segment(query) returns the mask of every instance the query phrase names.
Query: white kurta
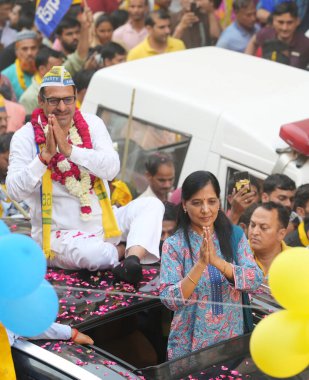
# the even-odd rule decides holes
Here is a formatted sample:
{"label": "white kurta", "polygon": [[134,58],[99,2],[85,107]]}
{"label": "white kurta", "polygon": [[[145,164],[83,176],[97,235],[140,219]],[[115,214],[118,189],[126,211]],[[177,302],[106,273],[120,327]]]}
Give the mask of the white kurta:
{"label": "white kurta", "polygon": [[138,198],[141,199],[139,198],[150,197],[155,197],[157,198],[156,194],[153,191],[150,186],[151,185],[149,185],[144,192],[140,194]]}
{"label": "white kurta", "polygon": [[[111,268],[118,264],[118,254],[114,243],[118,243],[120,239],[109,242],[104,241],[104,234],[102,224],[102,211],[97,197],[94,192],[90,195],[92,212],[92,219],[84,222],[80,217],[80,204],[79,199],[69,194],[66,188],[58,182],[53,181],[52,223],[51,230],[51,248],[57,255],[48,265],[69,269],[85,268],[91,270]],[[15,133],[11,142],[8,173],[6,181],[7,190],[11,198],[17,201],[25,200],[29,206],[32,226],[32,237],[41,245],[42,241],[41,198],[40,194],[42,177],[47,168],[38,158],[32,123],[28,123]],[[136,200],[123,207],[114,210],[119,227],[124,235],[121,239],[127,241],[127,248],[133,245],[140,245],[147,249],[148,254],[143,262],[148,263],[157,261],[159,257],[158,247],[161,232],[164,207],[162,203],[156,199],[149,198],[147,203]],[[76,164],[88,169],[91,173],[104,180],[108,192],[108,185],[106,181],[110,181],[115,178],[119,171],[120,166],[118,154],[113,147],[111,139],[102,120],[95,115],[83,114],[89,128],[93,149],[86,149],[73,146],[70,160]]]}

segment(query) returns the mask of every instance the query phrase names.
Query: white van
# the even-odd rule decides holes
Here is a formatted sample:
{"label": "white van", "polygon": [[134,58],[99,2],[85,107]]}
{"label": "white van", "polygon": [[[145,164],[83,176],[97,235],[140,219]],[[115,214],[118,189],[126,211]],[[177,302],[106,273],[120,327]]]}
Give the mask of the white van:
{"label": "white van", "polygon": [[[126,156],[124,146],[129,141],[128,154],[125,158],[124,179],[132,184],[138,192],[142,192],[146,186],[143,175],[145,158],[151,152],[162,150],[174,153],[177,171],[176,186],[180,185],[186,176],[193,171],[202,169],[211,171],[219,178],[224,197],[227,181],[234,171],[248,171],[257,177],[262,179],[273,172],[285,173],[295,180],[298,185],[309,181],[309,143],[308,128],[300,129],[296,126],[288,129],[290,144],[305,146],[303,154],[298,153],[279,137],[280,127],[285,124],[309,118],[309,72],[262,59],[213,47],[205,47],[151,57],[118,65],[98,71],[94,76],[89,87],[82,107],[82,111],[95,113],[103,119],[108,128],[114,142],[118,143],[119,154],[122,160]],[[128,123],[132,99],[132,89],[136,90],[134,102],[132,123]]]}

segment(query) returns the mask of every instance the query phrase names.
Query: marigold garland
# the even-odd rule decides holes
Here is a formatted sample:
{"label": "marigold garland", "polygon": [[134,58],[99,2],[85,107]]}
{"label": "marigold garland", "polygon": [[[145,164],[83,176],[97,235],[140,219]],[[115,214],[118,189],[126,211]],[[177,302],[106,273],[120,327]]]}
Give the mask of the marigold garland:
{"label": "marigold garland", "polygon": [[[90,191],[93,187],[95,176],[89,174],[87,170],[75,164],[64,156],[62,153],[56,153],[51,160],[48,166],[52,173],[51,178],[65,186],[71,195],[79,198],[81,209],[81,218],[84,220],[88,220],[91,216],[92,212],[90,198]],[[72,124],[69,130],[68,141],[75,146],[88,149],[92,149],[92,144],[88,125],[78,109],[76,109],[74,115]],[[48,128],[48,121],[42,109],[35,109],[32,114],[31,122],[33,126],[35,137],[35,142],[39,145],[46,144],[46,136]]]}

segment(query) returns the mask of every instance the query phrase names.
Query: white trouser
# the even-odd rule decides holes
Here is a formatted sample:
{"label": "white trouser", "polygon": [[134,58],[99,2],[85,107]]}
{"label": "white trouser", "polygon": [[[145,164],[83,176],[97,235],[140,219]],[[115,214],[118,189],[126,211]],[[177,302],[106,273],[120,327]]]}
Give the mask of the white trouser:
{"label": "white trouser", "polygon": [[[56,254],[54,260],[49,260],[48,265],[54,267],[58,267],[66,269],[87,269],[93,271],[101,269],[109,269],[114,267],[119,263],[118,258],[118,251],[113,243],[106,241],[100,236],[86,232],[75,230],[51,232],[51,248]],[[141,246],[146,249],[146,256],[141,262],[144,264],[150,264],[159,261],[159,245],[162,228],[162,222],[164,211],[164,205],[158,198],[147,197],[134,200],[127,205],[114,210],[118,225],[123,234],[118,241],[126,241],[126,245],[127,249],[136,245]]]}

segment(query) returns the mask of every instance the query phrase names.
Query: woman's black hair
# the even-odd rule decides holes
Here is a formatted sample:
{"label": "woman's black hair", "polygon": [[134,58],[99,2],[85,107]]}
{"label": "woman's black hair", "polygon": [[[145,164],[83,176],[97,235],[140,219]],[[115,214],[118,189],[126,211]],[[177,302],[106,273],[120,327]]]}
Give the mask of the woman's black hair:
{"label": "woman's black hair", "polygon": [[96,19],[95,24],[95,28],[98,28],[100,24],[105,23],[103,22],[110,23],[112,26],[114,30],[114,28],[113,21],[111,17],[109,17],[111,16],[107,14],[103,14],[101,15]]}
{"label": "woman's black hair", "polygon": [[[192,198],[195,194],[209,183],[212,185],[218,199],[220,199],[220,187],[217,178],[211,173],[207,171],[197,171],[190,174],[185,180],[182,186],[182,200],[187,201]],[[233,262],[233,253],[231,240],[232,232],[232,224],[223,211],[219,209],[217,218],[214,223],[214,229],[217,235],[221,252],[227,262]],[[193,254],[189,234],[189,229],[191,222],[187,213],[185,213],[183,207],[180,206],[177,221],[177,229],[181,228],[184,232],[185,238],[188,245],[191,256],[193,258]]]}

